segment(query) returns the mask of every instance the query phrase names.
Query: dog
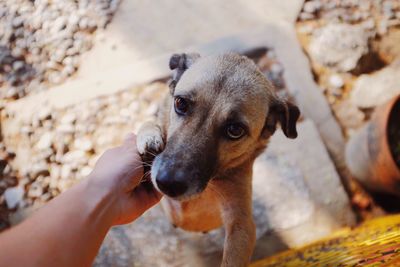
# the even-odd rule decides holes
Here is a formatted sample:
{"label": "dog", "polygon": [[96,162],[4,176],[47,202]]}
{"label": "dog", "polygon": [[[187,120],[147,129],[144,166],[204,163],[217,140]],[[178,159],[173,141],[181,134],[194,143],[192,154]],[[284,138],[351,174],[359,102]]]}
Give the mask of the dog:
{"label": "dog", "polygon": [[194,54],[174,54],[170,59],[169,66],[173,73],[169,85],[170,91],[159,109],[156,122],[145,123],[138,132],[137,147],[144,161],[152,161],[151,172],[151,180],[155,188],[167,197],[162,198],[162,205],[174,226],[191,231],[200,231],[205,232],[219,227],[223,224],[225,228],[225,238],[222,262],[221,266],[248,266],[255,243],[255,227],[252,215],[252,169],[254,160],[266,147],[271,136],[279,123],[284,134],[289,138],[297,138],[296,123],[300,115],[299,108],[287,100],[278,98],[272,85],[260,71],[254,62],[247,57],[234,53],[229,53],[202,57]]}

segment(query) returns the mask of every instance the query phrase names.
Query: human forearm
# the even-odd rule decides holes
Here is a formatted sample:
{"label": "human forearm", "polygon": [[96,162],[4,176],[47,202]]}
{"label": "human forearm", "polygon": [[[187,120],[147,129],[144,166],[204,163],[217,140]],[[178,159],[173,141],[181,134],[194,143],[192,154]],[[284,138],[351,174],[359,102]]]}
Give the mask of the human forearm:
{"label": "human forearm", "polygon": [[15,227],[13,230],[5,233],[0,236],[0,266],[90,266],[106,233],[111,226],[114,218],[112,213],[113,201],[112,196],[108,194],[106,190],[97,190],[97,188],[90,188],[89,181],[85,180],[53,200],[37,212],[28,220]]}
{"label": "human forearm", "polygon": [[151,183],[142,183],[143,173],[143,164],[137,152],[135,135],[131,134],[126,139],[123,145],[106,151],[99,159],[93,171],[88,178],[53,200],[21,224],[0,235],[0,266],[90,266],[107,232],[112,225],[122,224],[131,222],[160,200],[161,195],[152,187]]}

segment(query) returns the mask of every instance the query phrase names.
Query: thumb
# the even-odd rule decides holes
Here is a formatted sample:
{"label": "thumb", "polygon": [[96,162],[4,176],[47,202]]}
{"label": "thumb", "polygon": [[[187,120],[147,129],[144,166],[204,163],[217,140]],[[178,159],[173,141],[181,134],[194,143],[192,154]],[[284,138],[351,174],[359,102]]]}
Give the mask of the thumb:
{"label": "thumb", "polygon": [[135,205],[137,210],[141,213],[145,212],[145,211],[153,206],[159,202],[162,196],[162,194],[157,191],[153,186],[150,180],[145,182],[143,182],[133,190],[132,195],[132,205]]}

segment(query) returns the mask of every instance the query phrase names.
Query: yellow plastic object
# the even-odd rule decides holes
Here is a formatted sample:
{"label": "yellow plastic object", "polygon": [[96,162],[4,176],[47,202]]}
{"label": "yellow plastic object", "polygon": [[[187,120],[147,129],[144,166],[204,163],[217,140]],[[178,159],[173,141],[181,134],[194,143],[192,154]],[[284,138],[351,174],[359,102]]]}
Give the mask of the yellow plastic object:
{"label": "yellow plastic object", "polygon": [[394,215],[379,218],[368,221],[354,229],[345,229],[327,238],[305,246],[300,248],[290,250],[256,262],[250,265],[252,267],[275,267],[282,266],[292,267],[312,266],[319,267],[360,266],[400,266],[400,215]]}

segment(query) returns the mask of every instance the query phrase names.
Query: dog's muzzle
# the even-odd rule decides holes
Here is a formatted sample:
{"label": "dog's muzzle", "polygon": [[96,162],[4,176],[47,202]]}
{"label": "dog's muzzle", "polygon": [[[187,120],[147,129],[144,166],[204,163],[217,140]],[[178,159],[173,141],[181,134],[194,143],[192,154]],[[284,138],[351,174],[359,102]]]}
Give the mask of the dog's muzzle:
{"label": "dog's muzzle", "polygon": [[179,170],[168,170],[164,169],[157,172],[156,181],[157,186],[160,190],[163,193],[170,197],[175,198],[181,196],[187,192],[188,188],[187,182],[185,180],[185,176],[183,172]]}

